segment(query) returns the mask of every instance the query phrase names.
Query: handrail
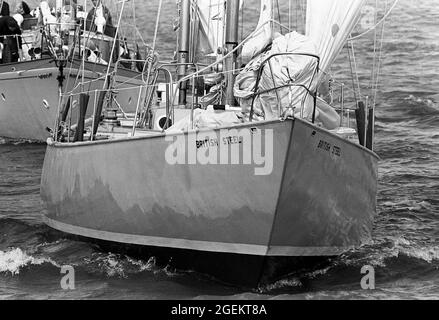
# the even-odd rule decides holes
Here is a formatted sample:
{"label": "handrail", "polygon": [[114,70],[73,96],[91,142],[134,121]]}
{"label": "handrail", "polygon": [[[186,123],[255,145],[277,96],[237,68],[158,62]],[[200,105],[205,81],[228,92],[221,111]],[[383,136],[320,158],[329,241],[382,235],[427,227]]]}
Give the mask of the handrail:
{"label": "handrail", "polygon": [[[165,63],[160,66],[163,67],[168,67],[189,66],[193,66],[195,69],[195,73],[191,75],[186,76],[186,77],[190,76],[189,77],[186,81],[188,81],[192,79],[192,93],[191,114],[191,126],[193,126],[193,121],[195,105],[194,86],[195,79],[200,73],[199,65],[193,62],[186,63],[182,63],[176,62],[178,63]],[[175,117],[174,118],[175,103],[175,98],[177,95],[178,87],[178,85],[173,93],[172,100],[173,120]],[[167,115],[167,122],[165,126],[165,127],[169,125],[169,115]]]}
{"label": "handrail", "polygon": [[[166,97],[167,95],[166,104],[166,108],[167,122],[165,126],[169,125],[169,119],[171,115],[171,111],[174,112],[173,107],[170,106],[170,102],[173,101],[173,94],[171,89],[170,91],[169,85],[173,83],[173,78],[171,72],[165,68],[160,67],[156,70],[153,82],[154,85],[150,85],[149,88],[155,88],[160,72],[163,72],[165,75],[167,89],[166,87]],[[152,104],[153,90],[151,89],[149,93],[145,102],[146,107],[140,120],[140,124],[145,126],[147,117],[148,110]]]}
{"label": "handrail", "polygon": [[[274,88],[273,88],[258,92],[252,95],[254,100],[253,101],[254,103],[255,98],[263,94],[269,93],[273,91],[285,88],[292,87],[300,87],[304,89],[307,93],[313,97],[315,101],[314,100],[315,107],[313,108],[316,108],[316,97],[307,86],[302,84],[297,84],[292,83],[284,85]],[[302,104],[302,109],[306,100],[306,99],[303,99]],[[251,112],[250,118],[250,122],[254,121],[253,120],[252,117],[252,113]],[[289,107],[285,109],[287,110],[290,109]],[[253,105],[252,103],[252,107],[253,109]],[[283,116],[280,117],[283,118]],[[286,113],[285,111],[284,114]]]}
{"label": "handrail", "polygon": [[[311,87],[315,79],[316,74],[319,72],[320,66],[320,57],[314,54],[297,52],[287,52],[285,53],[276,53],[269,56],[263,60],[259,68],[255,85],[251,108],[250,113],[250,122],[254,121],[253,120],[254,112],[254,104],[257,96],[259,96],[263,93],[258,93],[258,89],[264,68],[267,63],[269,64],[271,73],[274,81],[274,77],[272,71],[271,65],[269,62],[274,58],[280,56],[290,55],[299,56],[305,56],[313,58],[317,60],[317,64],[315,68],[308,87],[304,85],[294,84],[289,84],[282,86],[273,88],[264,93],[267,93],[272,91],[276,91],[277,98],[279,105],[279,111],[281,107],[279,97],[277,93],[277,90],[281,89],[285,87],[291,87],[293,86],[298,87],[302,87],[314,98],[313,123],[315,122],[315,117],[317,105],[316,101],[317,95],[317,89],[314,95],[309,88]],[[303,104],[307,97],[305,96],[302,103],[302,113],[301,117],[303,118]],[[279,112],[279,116],[282,114]]]}
{"label": "handrail", "polygon": [[[169,86],[172,85],[173,81],[172,73],[166,69],[161,66],[156,69],[155,74],[153,78],[152,84],[145,83],[141,88],[146,88],[148,91],[144,101],[144,106],[138,122],[138,116],[137,111],[135,115],[133,125],[132,136],[135,136],[136,128],[140,125],[145,127],[147,119],[149,109],[152,103],[153,96],[154,90],[160,72],[163,72],[167,81],[166,86],[167,84],[166,95],[167,95],[166,108],[167,121],[165,127],[169,124],[169,119],[174,110],[172,103],[174,99],[172,91]],[[140,90],[138,102],[136,110],[139,110],[140,105],[141,101],[141,92]]]}

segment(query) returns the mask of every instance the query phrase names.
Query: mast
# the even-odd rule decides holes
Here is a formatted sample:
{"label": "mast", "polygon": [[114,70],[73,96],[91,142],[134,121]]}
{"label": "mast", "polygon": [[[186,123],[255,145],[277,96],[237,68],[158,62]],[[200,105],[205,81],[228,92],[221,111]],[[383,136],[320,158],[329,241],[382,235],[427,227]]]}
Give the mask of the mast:
{"label": "mast", "polygon": [[[231,52],[238,46],[239,26],[238,28],[239,20],[239,0],[228,0],[226,4],[226,33],[225,38],[226,54]],[[234,71],[236,68],[237,53],[235,52],[227,58],[226,57],[225,64],[225,68],[227,84],[225,103],[227,105],[233,106],[237,104],[234,97],[233,88],[236,74]]]}
{"label": "mast", "polygon": [[[182,0],[182,7],[180,15],[180,27],[179,36],[178,53],[177,62],[180,64],[185,64],[189,63],[190,37],[190,18],[191,0]],[[187,87],[187,82],[181,82],[179,90],[179,105],[186,105]],[[187,65],[182,65],[178,67],[178,80],[179,80],[186,76]]]}

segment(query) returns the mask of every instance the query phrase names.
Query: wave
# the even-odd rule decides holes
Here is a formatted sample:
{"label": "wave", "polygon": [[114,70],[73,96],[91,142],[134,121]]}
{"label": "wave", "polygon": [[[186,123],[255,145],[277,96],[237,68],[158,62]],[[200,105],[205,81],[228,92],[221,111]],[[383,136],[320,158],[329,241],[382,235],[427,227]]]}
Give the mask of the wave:
{"label": "wave", "polygon": [[18,275],[22,269],[27,268],[33,266],[41,266],[45,264],[48,264],[59,268],[60,266],[50,259],[46,258],[38,258],[28,254],[19,248],[15,248],[7,251],[0,251],[0,273],[5,273],[10,274],[14,276]]}
{"label": "wave", "polygon": [[259,287],[260,288],[257,288],[256,292],[263,294],[272,294],[276,292],[277,291],[289,290],[289,291],[293,289],[296,290],[303,290],[304,286],[304,284],[300,278],[301,277],[287,277],[289,278],[282,279],[271,284],[267,284]]}
{"label": "wave", "polygon": [[341,259],[339,263],[349,266],[355,266],[370,265],[376,267],[386,268],[391,264],[398,264],[398,259],[405,258],[412,259],[412,264],[427,265],[431,265],[439,262],[439,246],[435,245],[432,246],[427,244],[421,245],[421,243],[417,241],[411,241],[402,236],[396,237],[386,237],[369,245],[364,246],[358,250],[344,255]]}
{"label": "wave", "polygon": [[134,259],[130,257],[111,253],[106,254],[98,253],[94,253],[90,258],[86,258],[83,263],[80,264],[79,267],[89,273],[93,274],[102,275],[109,278],[123,278],[125,279],[137,275],[146,273],[155,275],[159,274],[163,274],[170,277],[177,275],[169,270],[169,267],[161,268],[157,266],[155,257],[150,257],[147,261]]}
{"label": "wave", "polygon": [[4,138],[0,137],[0,145],[12,145],[16,146],[25,145],[44,145],[45,143],[37,141],[24,139],[18,139]]}
{"label": "wave", "polygon": [[[292,274],[275,283],[263,286],[258,289],[255,293],[270,295],[277,295],[285,293],[290,294],[299,294],[317,292],[327,290],[341,290],[354,286],[358,287],[359,279],[361,279],[361,268],[365,266],[371,266],[375,268],[378,276],[382,279],[397,279],[407,277],[419,278],[426,274],[429,279],[432,273],[436,273],[439,266],[439,246],[429,245],[420,246],[418,242],[409,240],[401,236],[402,237],[389,237],[380,241],[372,242],[352,251],[348,252],[337,258],[331,261],[328,265],[315,270],[305,270],[299,273]],[[353,292],[348,289],[347,292]]]}
{"label": "wave", "polygon": [[420,93],[422,92],[412,93],[396,91],[390,94],[386,100],[385,105],[378,108],[377,113],[377,131],[380,132],[380,130],[385,129],[387,125],[391,125],[393,130],[390,132],[399,135],[404,134],[404,129],[411,128],[419,129],[434,128],[439,121],[439,95],[431,92]]}
{"label": "wave", "polygon": [[411,95],[404,99],[408,104],[408,114],[415,116],[438,115],[439,113],[439,105],[434,98],[429,97],[425,98],[417,96]]}
{"label": "wave", "polygon": [[[64,266],[70,266],[74,268],[76,272],[80,272],[95,277],[101,277],[119,279],[128,279],[134,277],[143,275],[150,276],[162,276],[166,278],[173,278],[183,274],[171,269],[169,266],[163,267],[157,266],[154,256],[145,261],[111,253],[102,253],[97,251],[88,256],[90,248],[86,246],[82,247],[77,243],[66,240],[60,240],[52,243],[42,243],[28,250],[24,250],[20,248],[10,248],[4,251],[0,251],[0,274],[4,274],[13,276],[17,276],[24,270],[28,271],[40,276],[48,272],[47,267],[52,268],[60,269]],[[72,258],[72,251],[75,251]]]}

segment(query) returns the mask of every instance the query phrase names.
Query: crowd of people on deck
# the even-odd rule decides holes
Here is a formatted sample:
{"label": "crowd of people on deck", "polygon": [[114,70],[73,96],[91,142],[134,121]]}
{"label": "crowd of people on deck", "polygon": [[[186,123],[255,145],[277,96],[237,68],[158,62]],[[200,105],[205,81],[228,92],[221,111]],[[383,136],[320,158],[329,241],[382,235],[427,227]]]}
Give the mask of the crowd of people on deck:
{"label": "crowd of people on deck", "polygon": [[[50,7],[48,1],[42,0],[37,8],[32,10],[25,1],[18,2],[13,13],[7,1],[0,0],[0,64],[7,63],[12,63],[21,61],[25,58],[23,54],[23,44],[22,33],[26,30],[32,30],[34,26],[54,25],[59,22],[64,30],[74,30],[77,25],[82,25],[86,30],[102,34],[111,37],[115,36],[115,29],[109,9],[102,4],[102,0],[91,0],[93,7],[86,16],[79,13],[83,10],[82,6],[78,5],[77,0],[63,0],[61,10]],[[36,30],[32,43],[38,45],[41,40],[41,34],[40,30]],[[52,30],[56,29],[54,26]]]}

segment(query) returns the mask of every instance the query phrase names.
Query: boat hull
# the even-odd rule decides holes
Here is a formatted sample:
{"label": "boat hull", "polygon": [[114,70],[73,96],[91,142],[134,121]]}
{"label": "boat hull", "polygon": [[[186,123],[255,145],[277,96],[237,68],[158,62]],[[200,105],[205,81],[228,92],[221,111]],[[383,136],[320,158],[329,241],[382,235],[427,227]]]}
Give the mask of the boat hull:
{"label": "boat hull", "polygon": [[[0,137],[45,142],[50,135],[49,129],[53,129],[58,114],[59,96],[59,85],[58,80],[59,70],[52,59],[42,59],[38,60],[27,61],[11,64],[0,65]],[[89,90],[102,90],[104,84],[102,76],[106,74],[106,67],[86,62],[85,82],[95,80]],[[142,82],[138,73],[127,70],[119,70],[115,81],[123,88],[139,86]],[[63,92],[71,92],[75,86],[75,80],[81,69],[81,61],[75,61],[71,67],[67,67],[64,72],[65,78],[63,88]],[[117,97],[118,102],[126,107],[126,112],[134,111],[138,95],[138,89],[120,91]],[[88,114],[93,113],[90,109]]]}
{"label": "boat hull", "polygon": [[[262,150],[270,151],[268,144],[272,143],[272,170],[261,175],[255,174],[258,165],[254,164],[170,164],[165,156],[173,142],[163,136],[146,137],[104,142],[91,142],[79,144],[52,144],[48,146],[43,172],[41,194],[48,209],[44,221],[52,228],[77,236],[94,239],[101,242],[154,249],[150,251],[192,252],[202,255],[231,257],[231,263],[222,267],[216,277],[227,281],[231,274],[242,273],[241,282],[252,285],[270,281],[293,270],[283,266],[295,266],[298,261],[313,261],[338,255],[369,240],[376,210],[377,176],[377,156],[371,152],[301,120],[288,120],[236,126],[230,135],[244,135],[247,131],[261,136]],[[218,260],[203,261],[202,272],[213,273],[209,265],[215,265]],[[251,262],[253,272],[240,268],[239,257]],[[249,153],[252,147],[241,143],[238,148],[229,152]],[[197,154],[205,152],[204,145],[194,140],[198,145]],[[178,135],[186,143],[192,141],[190,135]],[[211,143],[207,149],[217,148],[219,144]],[[220,136],[220,130],[213,130],[213,136]],[[271,131],[273,139],[266,139]],[[232,140],[219,139],[220,143]]]}
{"label": "boat hull", "polygon": [[197,272],[197,276],[207,277],[213,281],[248,289],[261,288],[276,282],[284,276],[298,274],[326,268],[330,264],[334,257],[322,256],[282,256],[274,257],[259,255],[251,255],[180,249],[129,244],[80,236],[68,232],[67,237],[75,241],[81,241],[91,243],[96,246],[102,251],[123,254],[135,259],[148,260],[151,256],[154,267],[165,269],[172,272],[189,273]]}

